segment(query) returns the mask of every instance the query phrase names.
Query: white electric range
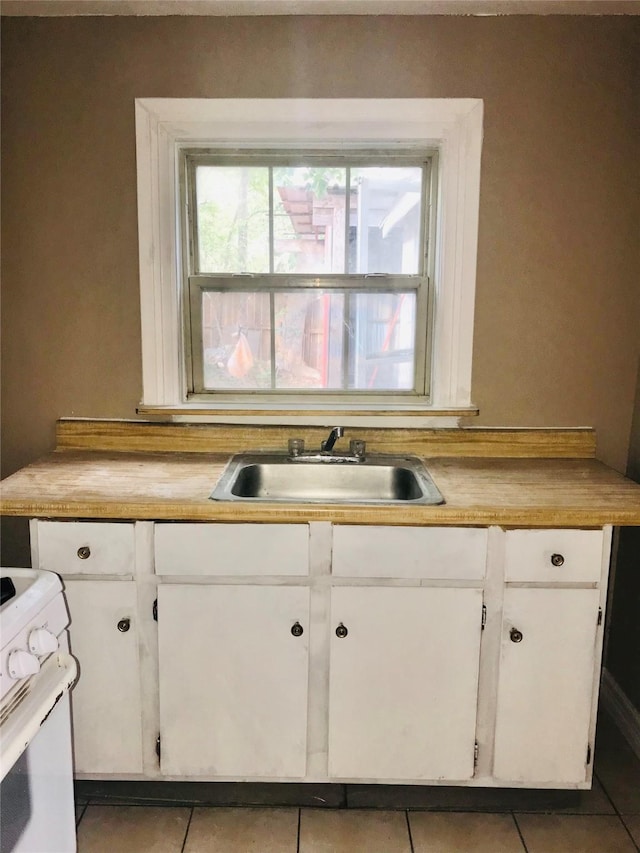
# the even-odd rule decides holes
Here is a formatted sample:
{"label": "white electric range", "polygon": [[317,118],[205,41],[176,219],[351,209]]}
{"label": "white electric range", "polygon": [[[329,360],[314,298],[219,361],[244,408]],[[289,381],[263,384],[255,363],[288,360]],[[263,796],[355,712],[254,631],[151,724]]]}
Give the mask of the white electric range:
{"label": "white electric range", "polygon": [[73,853],[76,848],[69,692],[77,676],[77,663],[69,653],[67,629],[69,618],[60,578],[54,573],[27,569],[0,569],[2,600],[0,604],[0,833],[1,853]]}

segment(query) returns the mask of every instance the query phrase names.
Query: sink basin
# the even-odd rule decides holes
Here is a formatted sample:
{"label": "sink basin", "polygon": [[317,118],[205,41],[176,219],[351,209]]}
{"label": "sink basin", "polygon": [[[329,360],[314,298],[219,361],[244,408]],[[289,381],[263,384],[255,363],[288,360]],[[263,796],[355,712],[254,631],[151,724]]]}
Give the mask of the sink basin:
{"label": "sink basin", "polygon": [[343,461],[327,458],[317,461],[298,459],[293,460],[285,454],[259,454],[233,456],[211,496],[212,500],[229,501],[384,504],[443,504],[444,500],[421,461],[413,457],[370,455],[363,461]]}

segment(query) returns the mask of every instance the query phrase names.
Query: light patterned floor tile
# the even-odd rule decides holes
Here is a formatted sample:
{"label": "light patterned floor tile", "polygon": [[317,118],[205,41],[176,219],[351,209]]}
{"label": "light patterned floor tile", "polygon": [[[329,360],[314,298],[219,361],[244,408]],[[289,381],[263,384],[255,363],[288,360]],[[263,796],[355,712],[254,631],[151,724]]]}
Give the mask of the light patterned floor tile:
{"label": "light patterned floor tile", "polygon": [[629,815],[623,817],[623,821],[638,847],[640,848],[640,815]]}
{"label": "light patterned floor tile", "polygon": [[588,815],[550,815],[518,814],[516,819],[523,837],[528,853],[636,853],[636,848],[620,819],[616,816]]}
{"label": "light patterned floor tile", "polygon": [[194,810],[185,845],[184,853],[272,853],[297,853],[298,817],[299,813],[297,808],[235,808],[201,807]]}
{"label": "light patterned floor tile", "polygon": [[603,787],[620,813],[625,814],[640,814],[640,760],[616,728],[612,726],[603,732],[596,740],[595,771]]}
{"label": "light patterned floor tile", "polygon": [[191,811],[189,808],[174,808],[131,806],[88,805],[78,827],[78,853],[142,853],[181,853]]}
{"label": "light patterned floor tile", "polygon": [[474,813],[436,812],[410,812],[409,817],[414,853],[524,853],[525,849],[522,843],[515,821],[511,815]]}
{"label": "light patterned floor tile", "polygon": [[299,853],[410,853],[410,842],[405,812],[400,811],[391,812],[387,811],[345,810],[338,811],[302,809],[301,813]]}

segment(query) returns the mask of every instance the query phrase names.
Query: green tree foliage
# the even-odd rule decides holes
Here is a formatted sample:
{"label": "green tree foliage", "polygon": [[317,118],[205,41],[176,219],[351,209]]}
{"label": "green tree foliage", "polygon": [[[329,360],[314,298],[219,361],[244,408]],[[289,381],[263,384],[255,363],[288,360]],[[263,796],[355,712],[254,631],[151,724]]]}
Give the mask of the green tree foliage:
{"label": "green tree foliage", "polygon": [[204,272],[218,273],[269,272],[269,189],[268,172],[267,168],[227,167],[201,167],[198,188],[199,197],[197,209],[200,270]]}

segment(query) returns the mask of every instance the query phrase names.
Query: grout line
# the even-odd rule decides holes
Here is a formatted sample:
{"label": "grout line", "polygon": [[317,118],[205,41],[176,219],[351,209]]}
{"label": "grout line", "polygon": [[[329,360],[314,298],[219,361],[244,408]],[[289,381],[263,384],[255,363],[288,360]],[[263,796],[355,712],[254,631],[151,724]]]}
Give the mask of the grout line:
{"label": "grout line", "polygon": [[640,846],[637,844],[625,822],[624,817],[619,810],[611,795],[609,793],[603,781],[598,774],[597,775],[594,770],[594,775],[598,780],[606,796],[614,809],[616,815],[623,826],[625,831],[629,837],[636,850],[640,851]]}
{"label": "grout line", "polygon": [[77,817],[76,822],[76,831],[84,815],[89,804],[88,800],[82,807],[80,813],[79,817]]}
{"label": "grout line", "polygon": [[516,827],[519,836],[523,847],[524,853],[528,853],[528,849],[522,832],[520,827],[515,813],[511,811],[511,815]]}
{"label": "grout line", "polygon": [[598,773],[594,770],[593,776],[597,779],[606,797],[610,803],[616,815],[620,818],[620,813],[612,797],[609,793],[606,786],[603,781],[600,777]]}
{"label": "grout line", "polygon": [[597,775],[594,770],[594,775],[598,780],[606,796],[609,800],[614,810],[616,815],[623,825],[632,842],[638,851],[640,851],[640,847],[636,842],[626,824],[623,815],[619,810],[611,795],[609,793],[603,781],[598,774]]}
{"label": "grout line", "polygon": [[302,809],[298,807],[298,817],[297,832],[296,849],[296,853],[300,853],[300,841],[301,819],[301,813]]}
{"label": "grout line", "polygon": [[619,817],[626,831],[635,847],[637,851],[640,851],[640,846],[636,842],[632,834],[625,821],[624,816],[620,815]]}
{"label": "grout line", "polygon": [[188,821],[184,837],[181,849],[181,853],[184,853],[186,843],[190,828],[193,816],[194,808],[192,805],[190,812]]}
{"label": "grout line", "polygon": [[411,853],[415,853],[409,817],[409,811],[405,809],[405,817],[406,821]]}

